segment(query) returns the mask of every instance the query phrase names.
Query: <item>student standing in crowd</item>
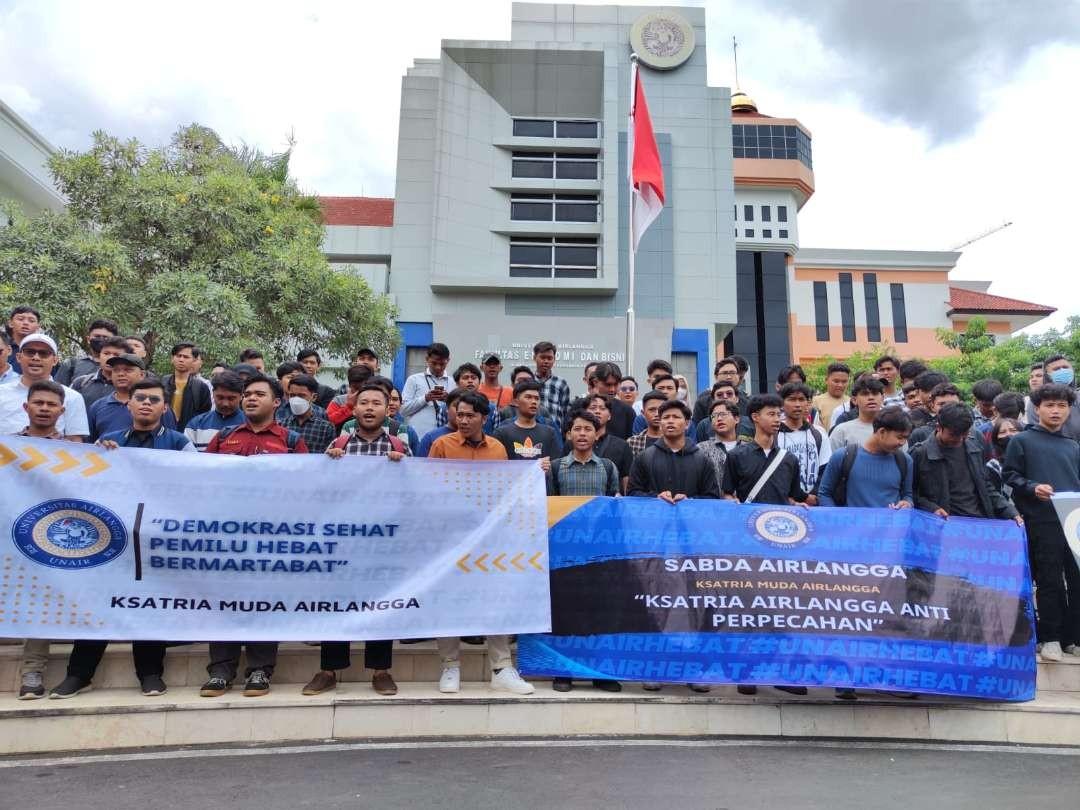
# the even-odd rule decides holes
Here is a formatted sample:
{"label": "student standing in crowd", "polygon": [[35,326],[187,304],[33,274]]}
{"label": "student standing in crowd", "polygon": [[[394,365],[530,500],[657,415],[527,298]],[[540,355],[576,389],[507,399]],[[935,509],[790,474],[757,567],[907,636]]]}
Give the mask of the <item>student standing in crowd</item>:
{"label": "student standing in crowd", "polygon": [[0,335],[0,386],[18,379],[20,375],[11,364],[11,360],[13,352],[13,348],[4,335]]}
{"label": "student standing in crowd", "polygon": [[668,401],[667,395],[658,391],[651,391],[642,398],[642,413],[647,425],[645,429],[633,435],[628,439],[627,443],[635,457],[661,438],[660,417],[660,408],[662,404]]}
{"label": "student standing in crowd", "polygon": [[820,476],[831,455],[831,445],[829,437],[824,430],[811,422],[809,418],[812,395],[811,389],[802,382],[788,382],[780,390],[779,395],[782,401],[783,416],[777,436],[777,445],[795,458],[800,467],[801,487],[808,493],[806,503],[811,506],[817,505],[816,493]]}
{"label": "student standing in crowd", "polygon": [[195,416],[211,409],[212,401],[210,389],[197,379],[193,369],[196,359],[200,353],[194,343],[183,342],[173,346],[170,357],[174,371],[162,379],[167,398],[180,429],[185,429],[188,422]]}
{"label": "student standing in crowd", "polygon": [[595,365],[589,376],[589,391],[591,395],[599,394],[608,397],[607,403],[610,414],[610,418],[605,427],[605,433],[624,440],[633,434],[632,428],[637,415],[633,408],[615,396],[622,378],[622,372],[618,365],[608,362],[603,362]]}
{"label": "student standing in crowd", "polygon": [[[598,423],[593,452],[601,458],[609,459],[614,463],[619,474],[619,493],[626,493],[634,455],[626,441],[607,432],[611,417],[610,408],[614,401],[613,397],[597,393],[581,400],[585,410],[596,418]],[[568,446],[566,452],[570,451]]]}
{"label": "student standing in crowd", "polygon": [[883,384],[883,408],[896,406],[901,407],[905,406],[901,383],[898,384],[900,362],[892,356],[885,355],[877,359],[874,364],[875,375]]}
{"label": "student standing in crowd", "polygon": [[[1058,385],[1064,385],[1070,388],[1075,392],[1075,378],[1073,366],[1067,357],[1059,354],[1048,357],[1044,362],[1045,380]],[[1080,401],[1074,400],[1061,430],[1064,435],[1080,441]],[[1028,413],[1028,424],[1037,424],[1033,398]]]}
{"label": "student standing in crowd", "polygon": [[641,405],[637,395],[639,389],[637,381],[633,376],[625,376],[620,378],[617,393],[618,398],[633,409],[636,415],[640,413]]}
{"label": "student standing in crowd", "polygon": [[513,385],[504,385],[500,382],[499,377],[503,368],[500,357],[496,354],[490,354],[480,363],[484,378],[478,389],[482,393],[486,396],[496,412],[510,404],[513,399]]}
{"label": "student standing in crowd", "polygon": [[995,409],[994,400],[1005,391],[999,380],[991,379],[984,379],[975,383],[972,388],[972,395],[975,401],[974,427],[981,431],[985,426],[987,431],[998,414]]}
{"label": "student standing in crowd", "polygon": [[290,412],[279,422],[283,428],[297,432],[303,439],[310,453],[323,453],[335,438],[337,432],[332,424],[325,418],[313,410],[322,387],[316,379],[308,374],[298,374],[291,379],[285,393]]}
{"label": "student standing in crowd", "polygon": [[[318,351],[312,348],[306,348],[297,353],[297,360],[301,365],[308,376],[317,380],[322,364],[321,356]],[[317,383],[317,388],[314,403],[323,409],[327,408],[337,393],[332,387]],[[287,387],[284,392],[288,395]]]}
{"label": "student standing in crowd", "polygon": [[421,436],[435,428],[446,424],[446,412],[445,403],[446,395],[453,386],[452,381],[446,372],[450,356],[449,350],[443,343],[432,343],[428,350],[426,358],[427,366],[424,372],[412,375],[406,380],[402,393],[403,403],[400,411],[410,422],[417,433]]}
{"label": "student standing in crowd", "polygon": [[244,382],[238,375],[230,371],[224,371],[212,378],[214,408],[191,419],[184,431],[199,452],[204,452],[210,442],[221,430],[234,427],[243,423],[245,418],[240,408]]}
{"label": "student standing in crowd", "polygon": [[718,399],[713,404],[709,417],[713,424],[713,436],[697,443],[699,448],[712,463],[719,487],[723,488],[728,452],[737,445],[736,428],[739,421],[738,405],[733,401]]}
{"label": "student standing in crowd", "polygon": [[502,444],[510,460],[540,460],[545,470],[549,467],[551,458],[561,455],[562,445],[559,435],[552,427],[539,424],[536,418],[540,405],[540,384],[534,381],[525,381],[514,386],[513,393],[517,414],[514,420],[503,424],[495,431],[494,438]]}
{"label": "student standing in crowd", "polygon": [[[24,336],[16,356],[22,370],[19,378],[0,386],[0,434],[15,433],[28,425],[28,418],[24,407],[29,389],[35,382],[51,379],[51,373],[57,362],[57,345],[51,337],[41,332]],[[80,394],[65,385],[65,408],[57,423],[58,428],[66,438],[72,441],[82,441],[89,438],[89,427],[84,402]]]}
{"label": "student standing in crowd", "polygon": [[962,399],[959,389],[951,383],[943,382],[935,386],[931,391],[929,397],[928,411],[930,415],[929,420],[922,426],[914,429],[909,439],[909,445],[913,447],[925,441],[932,436],[937,426],[937,414],[939,410],[949,404],[961,403]]}
{"label": "student standing in crowd", "polygon": [[1036,422],[1009,440],[1004,460],[1004,481],[1011,488],[1014,501],[1025,521],[1034,567],[1033,572],[1038,595],[1037,634],[1043,660],[1060,662],[1065,654],[1080,655],[1080,571],[1051,501],[1055,492],[1080,492],[1080,444],[1063,431],[1076,400],[1075,390],[1065,384],[1052,382],[1032,391],[1031,396]]}
{"label": "student standing in crowd", "polygon": [[825,380],[826,390],[813,398],[812,405],[817,414],[818,423],[827,432],[831,429],[834,414],[838,415],[845,412],[849,408],[850,399],[847,394],[847,389],[850,378],[850,368],[844,363],[834,362],[827,367]]}
{"label": "student standing in crowd", "polygon": [[533,349],[533,357],[536,368],[535,375],[536,379],[541,385],[541,406],[550,415],[553,425],[560,430],[569,409],[571,396],[569,384],[565,380],[553,375],[552,370],[556,361],[557,347],[547,340],[536,343]]}
{"label": "student standing in crowd", "polygon": [[24,339],[29,335],[40,332],[40,313],[32,307],[24,305],[13,307],[6,324],[7,339],[12,350],[12,354],[9,361],[16,372],[23,373],[18,351]]}
{"label": "student standing in crowd", "polygon": [[[54,377],[56,381],[64,385],[72,386],[74,380],[84,375],[93,374],[100,369],[98,356],[104,341],[119,336],[119,328],[115,322],[105,319],[97,319],[92,322],[88,328],[85,338],[88,354],[81,357],[72,357],[58,365]],[[87,408],[91,403],[87,402]]]}
{"label": "student standing in crowd", "polygon": [[71,385],[72,389],[79,392],[87,409],[88,414],[95,403],[107,397],[114,389],[112,382],[112,369],[107,362],[114,357],[130,353],[130,345],[124,338],[110,337],[102,341],[98,351],[97,359],[100,367],[93,372],[75,378]]}
{"label": "student standing in crowd", "polygon": [[[132,425],[132,413],[129,407],[130,395],[133,386],[145,378],[145,370],[143,362],[138,356],[131,354],[123,354],[110,357],[107,362],[110,373],[112,392],[104,398],[96,401],[89,409],[88,418],[91,434],[91,440],[96,441],[104,434],[129,429]],[[178,427],[170,409],[166,409],[161,420],[164,427],[174,431]]]}
{"label": "student standing in crowd", "polygon": [[859,376],[852,388],[852,396],[856,418],[834,426],[829,435],[833,452],[850,445],[858,446],[864,443],[874,431],[873,426],[874,419],[882,407],[884,386],[881,382],[868,374]]}

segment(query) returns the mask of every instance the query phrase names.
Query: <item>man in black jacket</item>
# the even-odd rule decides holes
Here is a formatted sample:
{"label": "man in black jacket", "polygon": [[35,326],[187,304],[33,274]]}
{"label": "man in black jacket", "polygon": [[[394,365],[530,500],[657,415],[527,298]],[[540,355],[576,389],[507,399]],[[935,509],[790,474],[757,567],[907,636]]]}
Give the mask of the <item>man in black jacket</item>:
{"label": "man in black jacket", "polygon": [[615,396],[622,373],[618,365],[608,362],[603,362],[595,365],[588,376],[589,393],[605,395],[609,398],[610,419],[606,426],[606,434],[625,440],[631,435],[636,415],[634,409]]}
{"label": "man in black jacket", "polygon": [[178,425],[178,430],[183,432],[189,420],[199,414],[209,411],[213,405],[211,387],[194,373],[195,360],[201,355],[194,343],[184,342],[172,347],[171,358],[174,373],[161,378],[166,398],[166,405],[172,409]]}
{"label": "man in black jacket", "polygon": [[1031,400],[1039,423],[1010,438],[1005,454],[1004,481],[1011,488],[1014,502],[1025,519],[1038,596],[1037,635],[1042,647],[1040,653],[1044,660],[1061,661],[1064,653],[1080,654],[1080,571],[1051,501],[1055,492],[1080,492],[1080,444],[1062,432],[1076,398],[1075,392],[1067,385],[1050,383],[1032,391]]}
{"label": "man in black jacket", "polygon": [[661,440],[648,447],[635,457],[631,470],[629,492],[630,496],[655,497],[672,504],[691,498],[721,498],[715,472],[708,458],[685,436],[691,415],[690,407],[678,400],[667,400],[660,407]]}
{"label": "man in black jacket", "polygon": [[1023,524],[1016,510],[997,489],[989,485],[987,477],[988,470],[983,460],[984,442],[969,434],[974,420],[970,409],[959,402],[942,406],[937,412],[935,431],[927,440],[913,449],[911,453],[914,462],[915,500],[916,508],[947,518],[951,516],[985,518],[1011,519]]}

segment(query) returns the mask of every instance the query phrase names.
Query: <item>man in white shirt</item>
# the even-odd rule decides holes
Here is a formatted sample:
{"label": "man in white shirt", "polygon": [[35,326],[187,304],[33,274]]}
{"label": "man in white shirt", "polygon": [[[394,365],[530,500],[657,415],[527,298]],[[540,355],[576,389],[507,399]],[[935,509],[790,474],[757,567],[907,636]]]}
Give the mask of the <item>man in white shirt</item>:
{"label": "man in white shirt", "polygon": [[[28,425],[28,416],[24,406],[30,386],[35,382],[50,379],[51,373],[58,360],[56,342],[49,336],[40,332],[28,335],[22,339],[17,356],[22,372],[21,377],[0,386],[0,434],[16,434]],[[81,395],[65,385],[64,412],[57,422],[56,428],[68,440],[81,441],[89,437],[90,433],[85,405]]]}
{"label": "man in white shirt", "polygon": [[399,413],[408,419],[408,424],[421,436],[447,423],[447,416],[445,400],[448,394],[454,387],[453,382],[446,371],[450,355],[448,347],[441,343],[432,343],[427,352],[427,367],[424,372],[412,375],[407,378],[401,394],[402,402]]}
{"label": "man in white shirt", "polygon": [[9,359],[11,355],[11,347],[7,340],[0,336],[0,385],[15,381],[20,376],[9,363]]}

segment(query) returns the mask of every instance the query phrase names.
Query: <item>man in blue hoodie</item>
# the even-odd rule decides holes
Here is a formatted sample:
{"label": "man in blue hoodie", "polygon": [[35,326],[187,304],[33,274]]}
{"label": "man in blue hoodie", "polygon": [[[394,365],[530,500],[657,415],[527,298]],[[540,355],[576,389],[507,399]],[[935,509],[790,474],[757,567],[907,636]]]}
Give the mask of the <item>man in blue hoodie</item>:
{"label": "man in blue hoodie", "polygon": [[1055,492],[1080,492],[1080,443],[1067,435],[1063,429],[1070,417],[1076,398],[1075,391],[1065,383],[1050,383],[1032,391],[1031,400],[1037,423],[1011,438],[1007,447],[1004,464],[1004,481],[1012,490],[1013,499],[1026,524],[1038,596],[1037,634],[1044,660],[1061,661],[1064,653],[1080,656],[1080,571],[1051,502]]}

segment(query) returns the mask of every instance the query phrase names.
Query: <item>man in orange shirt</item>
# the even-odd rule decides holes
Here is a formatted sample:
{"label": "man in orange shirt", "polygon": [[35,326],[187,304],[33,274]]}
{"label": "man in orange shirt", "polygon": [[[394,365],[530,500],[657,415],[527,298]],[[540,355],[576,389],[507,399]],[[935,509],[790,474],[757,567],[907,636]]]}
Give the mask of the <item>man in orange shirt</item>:
{"label": "man in orange shirt", "polygon": [[[457,401],[457,431],[443,436],[433,442],[428,458],[476,461],[508,461],[506,451],[501,442],[483,433],[483,424],[488,414],[489,400],[478,391],[466,391]],[[509,637],[505,635],[487,635],[489,663],[492,671],[491,688],[521,695],[533,694],[535,687],[523,680],[512,664]],[[443,667],[438,688],[444,693],[457,693],[460,688],[460,638],[438,638],[438,647]]]}
{"label": "man in orange shirt", "polygon": [[477,390],[484,394],[493,405],[496,413],[511,403],[513,399],[513,385],[503,386],[498,379],[502,369],[501,358],[496,354],[490,354],[482,362],[481,367],[483,374],[483,379]]}

